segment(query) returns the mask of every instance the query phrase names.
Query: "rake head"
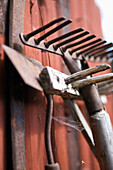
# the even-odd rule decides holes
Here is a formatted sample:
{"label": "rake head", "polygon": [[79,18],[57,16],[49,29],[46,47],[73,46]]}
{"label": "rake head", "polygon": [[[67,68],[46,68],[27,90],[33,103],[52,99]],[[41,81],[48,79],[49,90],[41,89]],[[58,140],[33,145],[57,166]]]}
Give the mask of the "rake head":
{"label": "rake head", "polygon": [[[108,45],[105,40],[103,40],[100,38],[96,38],[96,35],[91,35],[88,31],[84,31],[84,29],[83,28],[79,28],[74,30],[55,38],[48,41],[46,40],[45,39],[59,30],[66,26],[72,22],[70,19],[66,19],[65,17],[60,17],[41,27],[34,31],[27,34],[25,34],[21,33],[20,36],[21,41],[26,45],[30,46],[34,48],[41,49],[42,51],[46,51],[57,54],[61,56],[66,54],[76,60],[81,60],[84,58],[83,57],[88,61],[94,61],[101,62],[101,61],[108,62],[112,62],[113,50],[107,51],[108,49],[113,47],[113,45],[112,43],[108,43]],[[35,38],[34,35],[36,35],[41,32],[48,29],[50,27],[54,25],[55,24],[59,24],[54,28],[53,28],[49,31],[48,31],[40,37],[39,38]]]}

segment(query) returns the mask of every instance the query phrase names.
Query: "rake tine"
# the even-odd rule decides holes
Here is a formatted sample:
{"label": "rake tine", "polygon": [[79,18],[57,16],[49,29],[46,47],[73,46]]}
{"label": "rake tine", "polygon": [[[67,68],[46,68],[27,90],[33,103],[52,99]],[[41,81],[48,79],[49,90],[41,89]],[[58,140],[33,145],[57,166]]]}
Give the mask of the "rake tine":
{"label": "rake tine", "polygon": [[113,44],[111,43],[104,45],[100,47],[94,49],[84,54],[85,55],[87,55],[91,53],[91,55],[89,56],[94,55],[100,52],[113,46]]}
{"label": "rake tine", "polygon": [[108,58],[106,59],[113,58],[113,55],[109,55],[111,56],[105,56]]}
{"label": "rake tine", "polygon": [[102,53],[99,54],[94,56],[95,58],[100,57],[102,57],[110,53],[113,53],[113,50],[112,50]]}
{"label": "rake tine", "polygon": [[86,69],[78,72],[71,75],[67,78],[65,80],[66,84],[69,84],[75,81],[85,78],[86,76],[94,74],[99,72],[102,71],[106,70],[111,68],[111,66],[107,64],[102,64],[100,65]]}
{"label": "rake tine", "polygon": [[79,80],[72,83],[72,87],[75,88],[81,88],[88,85],[97,83],[108,80],[113,79],[113,73],[108,73],[110,74],[106,74],[95,77],[91,77],[87,79]]}
{"label": "rake tine", "polygon": [[[77,57],[78,56],[94,48],[102,44],[106,43],[106,41],[101,41],[101,42],[97,44],[86,49],[81,51],[82,52],[77,53]],[[89,44],[90,44],[90,43],[89,42]]]}
{"label": "rake tine", "polygon": [[112,79],[104,82],[102,82],[97,84],[99,92],[100,95],[104,94],[105,95],[110,93],[113,92],[113,80]]}
{"label": "rake tine", "polygon": [[79,28],[79,29],[74,30],[63,35],[61,35],[61,36],[56,38],[49,41],[47,41],[44,43],[47,49],[51,44],[52,44],[63,39],[68,37],[72,35],[80,32],[84,30],[83,28]]}
{"label": "rake tine", "polygon": [[30,33],[26,34],[23,35],[23,36],[26,41],[30,40],[28,39],[35,35],[41,32],[55,24],[66,19],[65,17],[61,17],[52,21],[40,28]]}
{"label": "rake tine", "polygon": [[113,83],[113,79],[109,80],[108,80],[104,82],[101,82],[97,84],[98,88],[104,87],[106,84],[110,85],[108,84]]}
{"label": "rake tine", "polygon": [[96,37],[96,35],[93,35],[89,36],[87,38],[83,39],[82,40],[72,44],[70,44],[64,47],[62,47],[62,51],[64,52],[69,48],[73,47],[77,45],[79,45],[94,38]]}
{"label": "rake tine", "polygon": [[70,53],[71,55],[75,52],[81,49],[96,43],[102,40],[101,38],[100,38],[96,40],[81,46],[72,50],[70,50]]}
{"label": "rake tine", "polygon": [[80,38],[90,33],[87,31],[84,32],[76,36],[66,40],[58,44],[54,45],[54,49],[56,50],[60,47],[75,40]]}
{"label": "rake tine", "polygon": [[60,29],[64,27],[72,22],[72,20],[67,20],[65,21],[61,24],[49,31],[39,38],[35,39],[34,39],[36,44],[38,45],[42,40],[46,38]]}
{"label": "rake tine", "polygon": [[95,56],[99,55],[99,56],[107,51],[105,50],[109,48],[110,47],[106,48],[108,47],[105,48],[100,50],[91,54],[92,55],[88,55],[89,58],[93,56],[97,57]]}

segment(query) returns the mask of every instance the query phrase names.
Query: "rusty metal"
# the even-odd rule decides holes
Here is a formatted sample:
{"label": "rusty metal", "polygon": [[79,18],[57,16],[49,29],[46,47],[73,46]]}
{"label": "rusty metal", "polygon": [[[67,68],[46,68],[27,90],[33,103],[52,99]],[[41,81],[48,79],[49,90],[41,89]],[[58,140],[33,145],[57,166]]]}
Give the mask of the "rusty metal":
{"label": "rusty metal", "polygon": [[109,48],[113,47],[113,43],[109,43],[109,44],[102,45],[102,46],[94,49],[84,54],[85,55],[89,55],[89,57],[99,53]]}
{"label": "rusty metal", "polygon": [[37,38],[34,39],[36,44],[38,45],[40,42],[46,38],[60,29],[64,27],[72,22],[71,20],[65,20],[63,23],[52,29],[39,38],[35,39]]}
{"label": "rusty metal", "polygon": [[[100,168],[104,170],[104,169],[108,169],[109,170],[113,169],[113,163],[112,165],[113,156],[112,152],[113,144],[112,142],[110,147],[110,144],[111,138],[113,134],[111,130],[111,123],[107,113],[104,111],[104,107],[100,99],[100,97],[96,87],[94,84],[93,84],[88,85],[87,83],[87,85],[80,88],[79,87],[79,91],[86,105],[89,115],[90,120],[91,122],[91,126],[93,133],[95,141],[95,148],[97,153],[97,157],[100,165]],[[82,40],[72,44],[70,44],[61,48],[58,48],[56,52],[55,52],[53,48],[51,51],[51,48],[46,48],[43,42],[41,41],[38,47],[36,44],[33,44],[33,38],[30,42],[26,43],[27,42],[23,41],[22,35],[21,33],[21,38],[24,43],[30,46],[32,46],[36,48],[40,48],[41,49],[42,47],[47,51],[53,52],[60,55],[64,61],[71,74],[78,72],[81,70],[78,66],[73,60],[72,57],[77,55],[74,52],[73,56],[71,55],[70,55],[67,49],[70,48],[75,47],[73,46],[79,45],[91,39],[97,36],[93,35],[86,37],[88,38],[82,39]],[[111,50],[111,51],[99,54],[102,55],[106,55],[112,52],[113,50]],[[106,126],[104,125],[105,121],[104,121],[105,119],[107,124]],[[108,142],[107,138],[109,132],[109,140]],[[93,55],[93,62],[95,58]],[[106,152],[104,152],[104,148],[106,149]],[[91,58],[87,56],[88,60],[89,59]],[[81,61],[83,58],[84,57],[81,57]],[[106,140],[102,141],[100,141],[104,139]],[[101,61],[101,57],[100,60],[98,61]]]}
{"label": "rusty metal", "polygon": [[[97,111],[103,109],[103,106],[100,100],[100,98],[96,88],[95,85],[88,85],[90,86],[86,86],[84,89],[84,87],[80,89],[80,93],[83,98],[83,100],[84,100],[87,107],[88,111],[90,115],[94,114]],[[80,71],[80,70],[76,63],[74,62],[73,61],[72,57],[70,56],[64,56],[66,55],[62,56],[63,59],[65,63],[71,74],[75,73],[76,72]],[[87,95],[88,94],[90,95]]]}
{"label": "rusty metal", "polygon": [[113,55],[108,55],[110,56],[105,56],[105,58],[109,59],[107,60],[111,59],[112,62]]}
{"label": "rusty metal", "polygon": [[76,55],[78,56],[90,50],[103,44],[107,42],[105,41],[101,41],[101,42],[97,44],[86,49],[77,53]]}
{"label": "rusty metal", "polygon": [[71,55],[75,52],[81,49],[89,46],[98,42],[102,40],[100,37],[99,39],[98,39],[86,44],[74,49],[69,51]]}
{"label": "rusty metal", "polygon": [[55,45],[54,46],[55,51],[56,50],[60,47],[71,42],[80,38],[90,33],[87,31],[84,32],[76,36],[66,40],[62,42]]}
{"label": "rusty metal", "polygon": [[30,40],[28,39],[35,35],[45,30],[53,25],[66,19],[65,17],[61,17],[59,18],[58,18],[52,21],[40,28],[34,31],[29,33],[30,34],[24,34],[23,36],[26,41]]}
{"label": "rusty metal", "polygon": [[35,40],[34,42],[34,37],[32,37],[27,41],[26,42],[23,36],[23,33],[22,33],[19,35],[22,42],[24,44],[31,47],[39,49],[43,51],[45,51],[60,55],[62,55],[61,51],[60,50],[56,51],[55,51],[53,47],[46,48],[44,42],[46,41],[41,41],[39,45],[36,45]]}
{"label": "rusty metal", "polygon": [[77,29],[62,35],[56,38],[49,41],[46,41],[45,44],[46,48],[47,48],[52,44],[63,39],[68,37],[72,35],[80,32],[84,30],[83,28],[79,28]]}
{"label": "rusty metal", "polygon": [[50,94],[46,94],[45,92],[45,95],[47,99],[47,108],[46,117],[45,132],[45,141],[46,151],[48,162],[48,164],[53,164],[54,162],[53,154],[52,150],[51,139],[51,127],[52,121],[53,107],[53,100],[51,95]]}
{"label": "rusty metal", "polygon": [[[60,36],[60,37],[55,38],[49,41],[44,41],[44,39],[55,32],[59,29],[60,29],[71,22],[71,20],[67,20],[66,21],[64,17],[62,18],[61,16],[61,20],[65,20],[64,22],[65,23],[63,23],[59,25],[55,28],[46,33],[40,37],[36,39],[35,37],[32,37],[33,35],[38,33],[37,29],[36,32],[34,31],[28,34],[26,34],[26,36],[30,34],[31,34],[30,40],[28,36],[27,40],[25,37],[25,34],[21,33],[20,36],[21,41],[26,45],[27,45],[34,48],[40,49],[44,52],[49,52],[57,54],[63,57],[63,52],[65,55],[72,56],[73,59],[78,60],[82,60],[84,56],[87,61],[106,62],[104,61],[109,62],[113,61],[110,59],[112,58],[104,58],[104,59],[100,57],[97,60],[96,55],[94,56],[85,55],[88,53],[85,53],[91,50],[91,49],[96,50],[96,46],[98,51],[99,49],[97,48],[101,48],[103,47],[98,47],[99,46],[105,43],[107,41],[103,41],[101,40],[103,39],[99,38],[84,45],[81,44],[90,40],[96,37],[96,35],[91,35],[72,44],[66,45],[64,44],[70,43],[70,42],[82,37],[82,36],[86,36],[84,35],[88,34],[88,31],[85,31],[85,32],[74,37],[68,39],[62,42],[55,44],[54,43],[58,41],[62,40],[67,37],[80,32],[83,31],[83,28],[79,28],[77,29]],[[79,52],[77,51],[79,50],[86,47],[91,46],[89,45],[94,45],[90,47],[86,49]],[[46,29],[42,27],[38,29],[39,31],[44,29]],[[75,47],[73,46],[78,46],[78,47],[74,48],[76,49],[70,49],[69,48]],[[101,42],[95,45],[92,44],[94,44],[98,42],[100,41],[101,41]],[[103,48],[108,48],[105,46],[104,46]],[[51,24],[52,23],[49,23],[49,27]],[[80,45],[82,46],[79,46],[77,45]]]}
{"label": "rusty metal", "polygon": [[54,94],[62,96],[64,98],[77,99],[81,100],[80,94],[79,94],[78,90],[74,90],[70,84],[69,86],[65,83],[65,79],[69,76],[56,70],[50,67],[46,66],[41,72],[39,76],[40,76],[40,80],[42,85],[43,86],[45,91],[46,91],[46,93],[50,94]]}
{"label": "rusty metal", "polygon": [[102,71],[106,70],[111,68],[111,66],[107,64],[103,64],[101,65],[100,65],[90,68],[80,71],[71,75],[65,79],[66,84],[69,84],[77,80],[83,79],[85,77],[99,72]]}
{"label": "rusty metal", "polygon": [[5,45],[2,46],[5,52],[12,63],[16,69],[19,73],[21,77],[25,83],[26,84],[38,90],[43,91],[43,90],[39,82],[39,75],[41,71],[43,68],[43,67],[40,62],[37,61],[29,58],[25,56],[13,49]]}
{"label": "rusty metal", "polygon": [[72,44],[70,44],[64,47],[62,47],[63,52],[64,52],[69,48],[73,47],[77,45],[79,45],[94,38],[96,37],[96,35],[93,35],[89,36],[87,38],[83,39],[82,40]]}
{"label": "rusty metal", "polygon": [[72,83],[72,87],[75,88],[81,88],[85,86],[87,86],[93,84],[94,84],[108,80],[113,79],[113,73],[108,73],[110,74],[106,74],[94,77],[91,77],[87,79],[79,80],[75,82]]}
{"label": "rusty metal", "polygon": [[[113,79],[111,82],[109,81],[102,82],[101,84],[97,84],[99,92],[99,94],[103,95],[104,94],[105,95],[113,92]],[[103,84],[102,85],[102,83],[103,83]]]}
{"label": "rusty metal", "polygon": [[54,163],[56,164],[45,165],[45,170],[60,170],[59,164],[58,163]]}
{"label": "rusty metal", "polygon": [[[106,56],[106,55],[111,53],[112,55],[113,51],[113,50],[109,50],[111,51],[104,52],[94,56],[95,58],[98,57],[102,57]],[[108,58],[109,58],[109,57],[108,56]]]}
{"label": "rusty metal", "polygon": [[[69,92],[69,86],[66,85],[65,81],[65,77],[68,77],[65,74],[61,73],[58,71],[54,69],[49,67],[45,67],[41,72],[40,75],[40,79],[41,83],[47,94],[51,94],[51,93],[59,95],[60,93],[56,92],[59,90],[60,92],[65,94],[67,89]],[[68,96],[68,99],[64,98],[63,94],[62,96],[64,100],[64,101],[69,108],[70,105],[71,115],[73,116],[74,120],[79,121],[82,125],[84,130],[82,132],[89,145],[95,156],[96,156],[94,149],[94,143],[93,138],[90,127],[88,126],[87,122],[79,109],[74,103],[71,99],[70,101]],[[64,86],[62,82],[64,81],[65,85],[65,87],[63,90],[63,86]],[[52,92],[53,90],[54,88],[54,93]],[[78,90],[73,89],[76,91]],[[102,68],[105,69],[105,67]],[[57,83],[56,81],[57,79]],[[48,89],[49,87],[49,91]],[[81,97],[80,95],[79,97]]]}

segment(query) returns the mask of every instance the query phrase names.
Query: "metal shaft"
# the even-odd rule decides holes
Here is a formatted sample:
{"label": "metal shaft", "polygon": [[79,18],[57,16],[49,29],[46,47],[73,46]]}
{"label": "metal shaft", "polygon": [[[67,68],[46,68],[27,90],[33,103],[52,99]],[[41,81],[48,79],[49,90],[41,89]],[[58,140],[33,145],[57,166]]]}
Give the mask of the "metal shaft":
{"label": "metal shaft", "polygon": [[75,52],[79,50],[87,47],[100,41],[101,41],[101,38],[100,38],[96,40],[81,46],[72,50],[70,50],[70,54],[72,55],[74,51]]}
{"label": "metal shaft", "polygon": [[87,55],[91,56],[101,52],[113,46],[113,44],[111,43],[104,45],[100,47],[94,49],[84,54]]}
{"label": "metal shaft", "polygon": [[[100,99],[100,97],[95,85],[94,84],[83,87],[79,91],[81,94],[86,105],[87,109],[89,113],[89,116],[94,137],[95,147],[97,155],[97,159],[98,159],[101,170],[109,170],[113,169],[113,141],[112,143],[113,134],[111,122],[109,116],[104,110],[103,104],[102,103]],[[80,70],[77,65],[70,56],[66,57],[64,54],[62,57],[69,70],[72,74],[76,72],[80,71]],[[111,140],[111,144],[110,142]]]}
{"label": "metal shaft", "polygon": [[87,31],[84,32],[76,36],[66,40],[58,44],[54,45],[54,49],[56,50],[60,47],[75,40],[80,38],[90,33]]}
{"label": "metal shaft", "polygon": [[51,139],[51,128],[52,120],[53,106],[53,100],[51,95],[46,94],[47,102],[47,113],[46,118],[45,133],[45,143],[47,156],[48,162],[48,164],[53,164],[54,162],[53,154],[52,150]]}
{"label": "metal shaft", "polygon": [[52,44],[63,39],[68,37],[72,35],[80,32],[84,30],[83,28],[79,28],[79,29],[74,30],[65,34],[58,37],[49,41],[46,41],[45,44],[46,48],[47,48]]}
{"label": "metal shaft", "polygon": [[70,44],[64,47],[62,47],[62,49],[64,52],[69,48],[73,47],[77,45],[79,45],[94,38],[96,37],[96,35],[93,35],[89,36],[87,38],[83,39],[82,40],[72,44]]}
{"label": "metal shaft", "polygon": [[86,52],[91,50],[92,49],[97,47],[107,42],[105,41],[101,41],[101,42],[86,49],[81,51],[78,53],[77,54],[78,57],[80,54],[86,53]]}
{"label": "metal shaft", "polygon": [[30,38],[35,35],[43,31],[53,25],[61,21],[65,20],[65,18],[64,17],[60,17],[60,18],[54,20],[40,28],[34,31],[29,33],[30,34],[24,34],[24,38],[27,42],[29,39]]}
{"label": "metal shaft", "polygon": [[61,24],[49,31],[39,38],[35,39],[35,42],[37,45],[43,40],[55,32],[64,27],[72,22],[71,20],[67,20],[65,21]]}
{"label": "metal shaft", "polygon": [[95,59],[97,57],[101,57],[106,56],[106,55],[111,53],[112,54],[113,54],[113,50],[111,50],[109,51],[101,53],[103,52],[99,53],[101,54],[95,55]]}

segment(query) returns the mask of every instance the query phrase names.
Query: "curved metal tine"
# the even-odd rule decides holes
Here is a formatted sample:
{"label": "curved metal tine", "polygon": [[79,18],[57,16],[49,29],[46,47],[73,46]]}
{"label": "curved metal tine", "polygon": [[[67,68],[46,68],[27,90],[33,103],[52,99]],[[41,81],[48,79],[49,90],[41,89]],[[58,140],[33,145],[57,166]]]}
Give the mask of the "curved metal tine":
{"label": "curved metal tine", "polygon": [[79,41],[75,43],[67,45],[67,46],[62,47],[62,51],[64,52],[69,48],[73,47],[77,45],[79,45],[94,38],[96,37],[96,35],[92,35],[87,37],[86,38]]}
{"label": "curved metal tine", "polygon": [[68,37],[72,35],[80,32],[84,30],[83,28],[79,28],[77,29],[72,31],[58,37],[49,41],[47,41],[44,43],[47,48],[52,44],[63,39]]}
{"label": "curved metal tine", "polygon": [[109,50],[111,51],[104,52],[94,56],[94,58],[101,57],[105,56],[110,53],[113,53],[113,50]]}
{"label": "curved metal tine", "polygon": [[[89,55],[91,53],[95,54],[96,53],[98,52],[99,49],[100,51],[111,47],[113,46],[113,43],[109,43],[109,44],[102,45],[101,47],[95,48],[92,50],[84,54],[85,55]],[[96,52],[96,51],[97,51],[97,52]]]}
{"label": "curved metal tine", "polygon": [[87,31],[84,32],[76,36],[66,40],[58,44],[54,45],[54,49],[56,50],[60,47],[75,40],[80,38],[90,33]]}
{"label": "curved metal tine", "polygon": [[[79,55],[84,53],[100,45],[106,43],[106,41],[101,41],[101,38],[100,40],[101,42],[86,49],[81,51],[78,53],[77,54],[78,57]],[[89,44],[90,44],[90,43],[89,42]]]}
{"label": "curved metal tine", "polygon": [[109,55],[111,56],[106,56],[107,59],[113,58],[113,55]]}
{"label": "curved metal tine", "polygon": [[111,66],[107,64],[102,64],[100,65],[86,69],[78,72],[71,75],[65,79],[66,84],[69,84],[81,79],[85,78],[85,77],[99,72],[104,71],[111,68]]}
{"label": "curved metal tine", "polygon": [[52,21],[45,25],[34,31],[27,34],[25,34],[23,35],[25,40],[28,41],[29,39],[30,38],[35,35],[41,32],[55,24],[66,19],[65,17],[61,17],[59,18],[58,18]]}
{"label": "curved metal tine", "polygon": [[[89,52],[87,55],[90,57],[101,52],[102,52],[107,49],[111,47],[113,47],[113,44],[112,43],[105,45],[97,49],[94,49],[93,53],[92,51],[91,54]],[[90,55],[88,55],[89,53]],[[86,55],[87,54],[85,54],[85,55]]]}
{"label": "curved metal tine", "polygon": [[46,38],[60,29],[64,27],[72,22],[72,20],[67,20],[65,21],[61,24],[49,31],[42,36],[36,39],[34,39],[36,44],[38,45],[42,40]]}
{"label": "curved metal tine", "polygon": [[100,38],[96,40],[81,46],[72,50],[70,50],[70,53],[71,55],[75,52],[81,49],[96,43],[102,40],[101,38]]}

